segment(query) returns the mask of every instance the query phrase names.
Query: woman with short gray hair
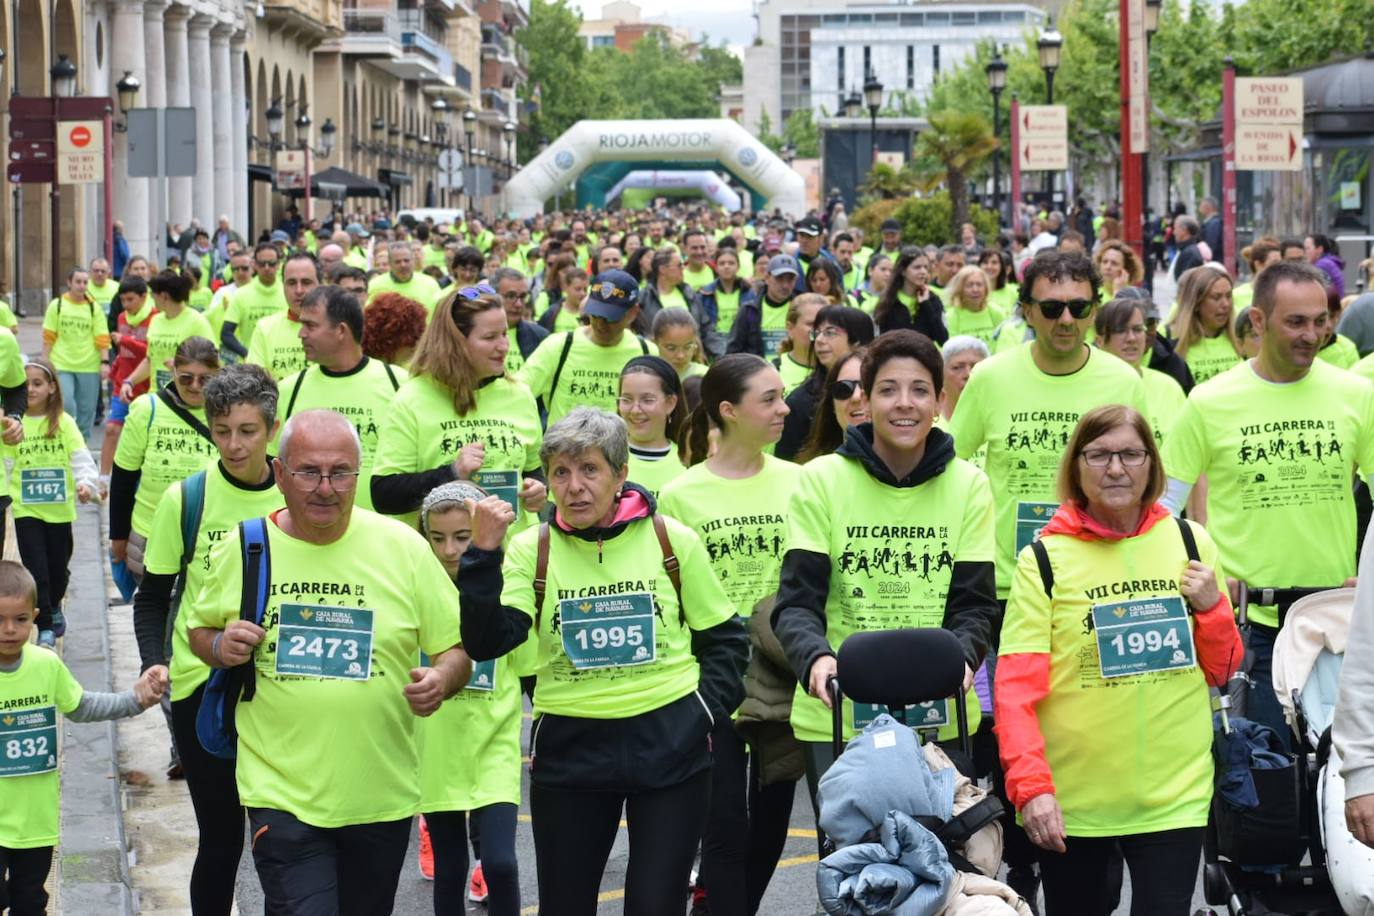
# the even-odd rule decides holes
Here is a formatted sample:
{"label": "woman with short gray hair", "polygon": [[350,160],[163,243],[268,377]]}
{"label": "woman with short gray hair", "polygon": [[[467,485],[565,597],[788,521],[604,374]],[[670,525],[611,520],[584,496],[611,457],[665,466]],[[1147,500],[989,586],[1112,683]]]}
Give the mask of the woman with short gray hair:
{"label": "woman with short gray hair", "polygon": [[488,497],[472,507],[472,544],[463,556],[458,580],[464,647],[476,662],[499,657],[522,644],[532,633],[539,646],[534,705],[537,718],[531,737],[531,802],[541,911],[550,914],[594,914],[602,875],[623,811],[631,835],[624,910],[630,913],[666,913],[678,910],[706,819],[711,779],[710,730],[740,705],[748,646],[745,628],[717,580],[700,538],[687,526],[657,514],[653,496],[628,480],[628,435],[621,418],[586,406],[576,408],[546,430],[539,455],[557,507],[552,521],[514,535],[505,554],[501,546],[514,512],[501,499]]}

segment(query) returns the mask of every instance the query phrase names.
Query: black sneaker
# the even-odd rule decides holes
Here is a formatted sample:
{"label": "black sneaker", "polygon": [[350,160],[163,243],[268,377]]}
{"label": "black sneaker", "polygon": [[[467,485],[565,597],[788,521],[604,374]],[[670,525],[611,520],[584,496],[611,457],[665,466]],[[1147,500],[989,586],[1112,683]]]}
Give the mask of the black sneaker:
{"label": "black sneaker", "polygon": [[1034,869],[1030,867],[1018,867],[1009,870],[1005,883],[1016,892],[1026,902],[1034,916],[1039,916],[1040,913],[1037,902],[1040,884],[1040,879]]}

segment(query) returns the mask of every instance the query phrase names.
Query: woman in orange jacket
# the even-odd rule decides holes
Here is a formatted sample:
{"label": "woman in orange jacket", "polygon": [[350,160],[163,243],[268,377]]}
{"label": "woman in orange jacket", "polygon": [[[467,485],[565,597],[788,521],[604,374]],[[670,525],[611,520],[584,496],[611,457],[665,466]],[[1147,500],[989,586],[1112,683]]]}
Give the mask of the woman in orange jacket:
{"label": "woman in orange jacket", "polygon": [[1117,892],[1105,866],[1118,846],[1131,870],[1132,916],[1186,916],[1189,911],[1213,787],[1212,730],[1208,685],[1224,685],[1244,654],[1214,543],[1202,527],[1174,518],[1158,503],[1166,478],[1147,420],[1130,407],[1111,405],[1089,411],[1078,423],[1060,468],[1061,507],[1035,543],[1021,550],[1004,621],[995,686],[995,720],[1007,791],[1031,842],[1039,847],[1047,916],[1105,916],[1113,910]]}

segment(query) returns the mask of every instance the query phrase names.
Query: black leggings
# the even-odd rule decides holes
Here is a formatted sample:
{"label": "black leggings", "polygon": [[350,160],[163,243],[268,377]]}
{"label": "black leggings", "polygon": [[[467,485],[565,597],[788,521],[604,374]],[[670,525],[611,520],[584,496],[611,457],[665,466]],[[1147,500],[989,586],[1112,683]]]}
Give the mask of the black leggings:
{"label": "black leggings", "polygon": [[190,882],[190,900],[194,916],[228,916],[232,907],[244,836],[245,812],[240,803],[235,780],[235,761],[215,757],[204,750],[196,734],[195,724],[205,688],[203,684],[188,698],[171,703],[173,736],[185,777],[198,826],[199,840]]}
{"label": "black leggings", "polygon": [[531,786],[531,806],[538,878],[540,916],[596,916],[602,875],[617,834],[622,810],[628,823],[629,845],[623,913],[627,916],[658,916],[683,910],[695,852],[706,823],[712,771],[704,769],[675,786],[632,793],[553,788],[535,783]]}
{"label": "black leggings", "polygon": [[8,911],[11,916],[44,916],[49,898],[45,888],[45,883],[51,867],[54,847],[15,849],[0,846],[0,912]]}
{"label": "black leggings", "polygon": [[1045,916],[1109,916],[1116,907],[1120,889],[1120,878],[1114,878],[1110,864],[1114,854],[1123,855],[1131,876],[1131,916],[1189,916],[1200,861],[1204,828],[1186,828],[1118,837],[1092,838],[1067,837],[1065,854],[1041,851],[1040,874],[1046,902]]}
{"label": "black leggings", "polygon": [[[479,854],[488,891],[487,910],[491,916],[518,916],[520,905],[518,866],[515,850],[515,835],[518,807],[510,803],[498,803],[473,810],[470,817],[481,838],[481,850]],[[462,811],[425,813],[435,860],[434,903],[435,916],[463,916],[467,911],[464,900],[469,867],[467,821],[467,813]],[[478,849],[474,835],[474,849]]]}
{"label": "black leggings", "polygon": [[37,588],[37,626],[38,630],[53,629],[53,612],[59,608],[66,594],[69,582],[69,565],[73,550],[72,524],[68,522],[53,523],[30,517],[15,518],[16,539],[22,562],[34,578]]}
{"label": "black leggings", "polygon": [[757,911],[786,843],[796,784],[795,780],[761,787],[758,762],[736,730],[732,719],[726,718],[712,730],[713,773],[710,815],[703,843],[701,877],[712,916],[750,916]]}

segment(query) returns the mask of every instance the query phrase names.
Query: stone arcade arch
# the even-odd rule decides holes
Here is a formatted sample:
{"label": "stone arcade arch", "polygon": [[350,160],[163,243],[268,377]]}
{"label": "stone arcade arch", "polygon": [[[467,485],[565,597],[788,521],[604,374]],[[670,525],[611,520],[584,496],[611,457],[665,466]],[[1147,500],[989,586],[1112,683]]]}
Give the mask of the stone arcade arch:
{"label": "stone arcade arch", "polygon": [[543,211],[543,203],[597,162],[673,161],[686,167],[699,162],[704,169],[716,162],[766,199],[766,206],[794,217],[806,212],[804,179],[734,120],[693,119],[689,120],[579,121],[511,178],[503,191],[504,209],[512,216],[525,218]]}

